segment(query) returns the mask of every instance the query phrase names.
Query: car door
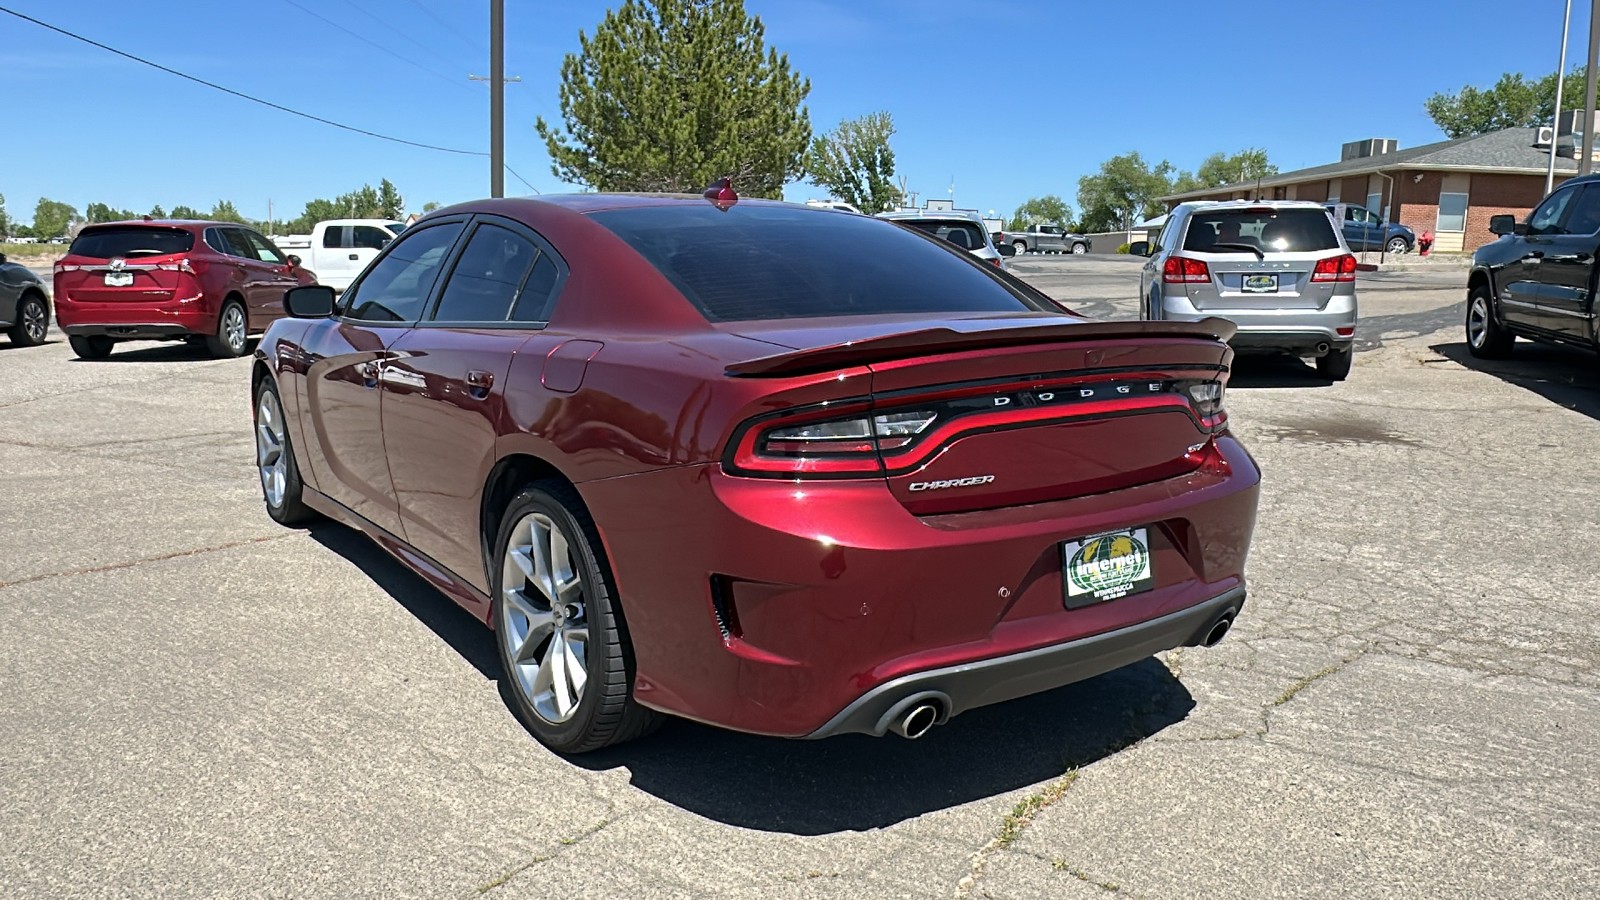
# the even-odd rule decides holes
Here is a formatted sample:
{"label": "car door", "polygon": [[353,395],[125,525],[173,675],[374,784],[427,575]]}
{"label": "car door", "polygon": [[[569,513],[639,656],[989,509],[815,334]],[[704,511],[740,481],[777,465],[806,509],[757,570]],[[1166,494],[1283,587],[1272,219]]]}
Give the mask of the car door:
{"label": "car door", "polygon": [[303,421],[307,430],[306,457],[321,492],[391,534],[405,536],[385,453],[380,386],[383,366],[404,334],[411,329],[427,307],[465,225],[464,217],[444,220],[409,233],[378,260],[367,274],[343,294],[333,317],[315,323],[301,342],[306,365]]}
{"label": "car door", "polygon": [[430,313],[395,344],[382,372],[385,447],[406,534],[412,546],[487,593],[480,515],[482,490],[496,459],[496,447],[504,414],[507,374],[515,354],[544,323],[567,268],[548,243],[526,227],[497,217],[476,218]]}
{"label": "car door", "polygon": [[1573,211],[1573,203],[1583,185],[1566,185],[1553,192],[1530,214],[1525,235],[1514,239],[1521,243],[1522,255],[1504,268],[1504,282],[1499,292],[1500,316],[1506,321],[1519,326],[1549,331],[1555,329],[1546,314],[1543,296],[1548,290],[1560,290],[1548,281],[1561,277],[1559,267],[1554,271],[1545,263],[1562,251],[1558,242],[1567,235],[1566,224]]}
{"label": "car door", "polygon": [[1587,342],[1593,340],[1595,329],[1593,287],[1595,283],[1596,252],[1600,247],[1600,184],[1583,184],[1570,205],[1559,232],[1541,236],[1537,245],[1544,253],[1538,267],[1542,270],[1541,285],[1535,299],[1542,326],[1558,335]]}
{"label": "car door", "polygon": [[286,314],[283,305],[284,292],[298,284],[287,258],[263,236],[247,228],[231,229],[235,238],[243,243],[248,252],[246,265],[249,276],[246,284],[250,331],[263,331],[272,322]]}
{"label": "car door", "polygon": [[203,239],[208,246],[223,256],[215,262],[226,267],[223,291],[245,297],[248,312],[252,273],[247,264],[248,244],[235,235],[235,229],[223,226],[205,228]]}

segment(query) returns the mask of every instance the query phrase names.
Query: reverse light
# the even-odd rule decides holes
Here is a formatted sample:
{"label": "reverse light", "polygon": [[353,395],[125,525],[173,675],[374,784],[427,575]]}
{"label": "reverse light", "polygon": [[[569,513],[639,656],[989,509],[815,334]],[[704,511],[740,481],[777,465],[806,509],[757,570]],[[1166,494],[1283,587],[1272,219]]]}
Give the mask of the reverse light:
{"label": "reverse light", "polygon": [[1318,261],[1315,265],[1311,280],[1315,283],[1329,283],[1354,282],[1357,269],[1357,261],[1353,254],[1347,253],[1337,257],[1326,258]]}
{"label": "reverse light", "polygon": [[1173,256],[1167,258],[1163,267],[1163,282],[1168,283],[1198,283],[1203,284],[1211,282],[1211,278],[1207,264],[1201,260]]}
{"label": "reverse light", "polygon": [[771,429],[760,438],[762,452],[782,454],[846,454],[875,453],[879,447],[890,449],[902,446],[924,430],[938,417],[933,411],[912,411],[825,421]]}
{"label": "reverse light", "polygon": [[1224,406],[1225,388],[1221,381],[1202,381],[1189,384],[1187,390],[1196,414],[1200,417],[1202,424],[1213,431],[1220,430],[1227,420]]}

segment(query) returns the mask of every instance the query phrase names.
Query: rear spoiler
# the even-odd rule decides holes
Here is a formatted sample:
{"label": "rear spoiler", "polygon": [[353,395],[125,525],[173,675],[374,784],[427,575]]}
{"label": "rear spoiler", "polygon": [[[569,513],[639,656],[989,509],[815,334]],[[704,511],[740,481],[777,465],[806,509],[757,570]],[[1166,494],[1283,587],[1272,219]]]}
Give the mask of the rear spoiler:
{"label": "rear spoiler", "polygon": [[938,352],[994,348],[1065,341],[1116,339],[1155,339],[1184,338],[1226,342],[1238,328],[1232,321],[1210,316],[1198,322],[1135,321],[1069,322],[1058,324],[1035,324],[969,332],[940,327],[896,333],[839,344],[795,350],[729,364],[724,371],[730,376],[767,377],[805,374]]}

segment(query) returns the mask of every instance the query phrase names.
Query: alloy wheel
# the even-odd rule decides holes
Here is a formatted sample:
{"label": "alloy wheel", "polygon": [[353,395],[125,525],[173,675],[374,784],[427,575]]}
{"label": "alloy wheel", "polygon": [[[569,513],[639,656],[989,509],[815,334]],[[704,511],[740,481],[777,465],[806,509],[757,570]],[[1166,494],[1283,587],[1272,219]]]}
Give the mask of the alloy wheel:
{"label": "alloy wheel", "polygon": [[1406,242],[1401,238],[1396,238],[1391,240],[1388,246],[1388,252],[1393,255],[1401,255],[1405,253],[1407,248]]}
{"label": "alloy wheel", "polygon": [[1480,295],[1473,297],[1470,303],[1466,325],[1468,340],[1472,347],[1481,349],[1484,345],[1488,331],[1489,313],[1486,299]]}
{"label": "alloy wheel", "polygon": [[283,505],[287,491],[288,462],[285,452],[285,434],[284,421],[276,394],[270,390],[261,391],[256,419],[256,439],[258,467],[267,504],[276,509]]}
{"label": "alloy wheel", "polygon": [[546,514],[535,512],[525,515],[510,532],[503,559],[500,585],[504,607],[500,634],[514,685],[540,719],[556,725],[573,717],[587,687],[589,624],[586,613],[584,580],[576,553],[559,525]]}
{"label": "alloy wheel", "polygon": [[32,343],[41,343],[45,338],[48,327],[47,312],[43,303],[36,300],[24,301],[21,317],[24,331]]}
{"label": "alloy wheel", "polygon": [[247,339],[245,317],[242,309],[236,305],[230,305],[223,313],[223,333],[228,347],[236,353],[242,352]]}

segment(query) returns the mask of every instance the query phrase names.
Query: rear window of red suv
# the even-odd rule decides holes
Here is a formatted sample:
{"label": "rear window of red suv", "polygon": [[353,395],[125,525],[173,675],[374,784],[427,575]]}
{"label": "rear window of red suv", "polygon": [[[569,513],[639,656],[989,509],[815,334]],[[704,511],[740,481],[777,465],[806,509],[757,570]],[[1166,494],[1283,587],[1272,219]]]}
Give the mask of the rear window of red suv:
{"label": "rear window of red suv", "polygon": [[98,259],[127,258],[188,253],[194,246],[194,234],[182,229],[144,226],[117,226],[102,228],[87,228],[80,232],[70,246],[68,254]]}

